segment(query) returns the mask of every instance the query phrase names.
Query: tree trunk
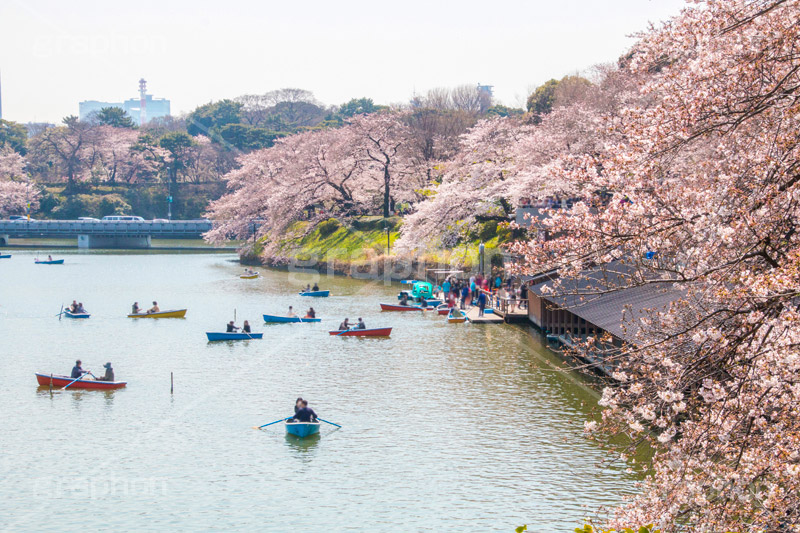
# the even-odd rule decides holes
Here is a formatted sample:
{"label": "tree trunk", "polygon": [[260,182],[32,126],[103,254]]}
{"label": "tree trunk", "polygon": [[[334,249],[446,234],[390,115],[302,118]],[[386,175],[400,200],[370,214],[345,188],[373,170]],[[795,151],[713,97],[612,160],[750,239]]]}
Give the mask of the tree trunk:
{"label": "tree trunk", "polygon": [[388,166],[384,166],[384,191],[383,212],[383,216],[387,219],[390,215],[390,176]]}

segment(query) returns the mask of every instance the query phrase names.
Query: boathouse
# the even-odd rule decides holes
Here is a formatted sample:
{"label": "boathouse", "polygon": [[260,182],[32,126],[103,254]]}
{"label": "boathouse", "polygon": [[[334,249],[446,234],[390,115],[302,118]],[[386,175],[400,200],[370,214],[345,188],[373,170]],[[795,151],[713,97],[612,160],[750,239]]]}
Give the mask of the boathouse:
{"label": "boathouse", "polygon": [[633,281],[635,274],[630,268],[618,263],[608,268],[591,270],[579,279],[562,280],[548,279],[544,281],[534,279],[528,293],[528,319],[547,335],[556,338],[560,343],[570,345],[577,340],[585,340],[589,337],[600,338],[608,332],[614,345],[620,348],[624,342],[635,343],[639,327],[639,320],[650,310],[664,310],[684,293],[668,280],[650,279],[645,283]]}

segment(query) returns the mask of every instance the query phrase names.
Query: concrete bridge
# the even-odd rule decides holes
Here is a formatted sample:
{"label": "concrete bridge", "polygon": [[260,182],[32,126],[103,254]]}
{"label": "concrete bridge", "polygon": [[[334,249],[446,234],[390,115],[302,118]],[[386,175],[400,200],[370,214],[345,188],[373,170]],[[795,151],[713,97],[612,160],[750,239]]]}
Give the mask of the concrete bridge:
{"label": "concrete bridge", "polygon": [[0,246],[6,246],[11,238],[64,238],[77,237],[79,248],[150,248],[152,238],[171,239],[197,239],[212,228],[212,222],[208,220],[173,221],[165,222],[143,221],[98,221],[76,220],[50,220],[38,221],[15,220],[11,221],[0,221]]}

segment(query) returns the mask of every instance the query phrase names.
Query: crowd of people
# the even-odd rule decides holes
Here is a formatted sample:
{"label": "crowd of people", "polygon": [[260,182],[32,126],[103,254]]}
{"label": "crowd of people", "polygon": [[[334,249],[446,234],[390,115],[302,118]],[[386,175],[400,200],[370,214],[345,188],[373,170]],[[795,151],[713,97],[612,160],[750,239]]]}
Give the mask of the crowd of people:
{"label": "crowd of people", "polygon": [[480,274],[471,276],[467,279],[462,279],[452,276],[445,279],[441,286],[437,287],[437,296],[450,307],[459,306],[462,310],[475,304],[479,309],[479,316],[483,316],[486,306],[491,304],[490,296],[499,300],[505,299],[509,300],[509,313],[517,309],[527,309],[528,289],[526,283],[515,283],[514,278],[509,277],[504,280],[502,276],[498,274],[492,278]]}

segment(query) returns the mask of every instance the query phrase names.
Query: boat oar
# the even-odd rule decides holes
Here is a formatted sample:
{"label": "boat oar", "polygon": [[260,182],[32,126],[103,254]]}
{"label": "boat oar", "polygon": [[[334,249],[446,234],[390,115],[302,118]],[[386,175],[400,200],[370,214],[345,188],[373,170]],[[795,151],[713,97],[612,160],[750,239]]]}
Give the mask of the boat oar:
{"label": "boat oar", "polygon": [[351,330],[350,329],[350,328],[346,329],[345,329],[339,332],[336,336],[339,336]]}
{"label": "boat oar", "polygon": [[72,381],[68,384],[59,390],[64,390],[71,385],[76,382],[82,379],[85,374],[82,374],[82,375]]}
{"label": "boat oar", "polygon": [[261,426],[254,426],[253,429],[260,429],[283,421],[287,419],[286,418],[282,418],[272,422],[268,423]]}
{"label": "boat oar", "polygon": [[57,315],[59,318],[59,320],[60,322],[63,314],[63,304],[62,304],[60,313]]}
{"label": "boat oar", "polygon": [[339,428],[343,427],[342,426],[328,421],[320,418],[317,419],[321,421],[337,427]]}

